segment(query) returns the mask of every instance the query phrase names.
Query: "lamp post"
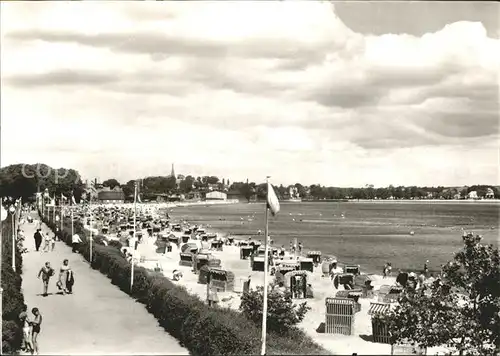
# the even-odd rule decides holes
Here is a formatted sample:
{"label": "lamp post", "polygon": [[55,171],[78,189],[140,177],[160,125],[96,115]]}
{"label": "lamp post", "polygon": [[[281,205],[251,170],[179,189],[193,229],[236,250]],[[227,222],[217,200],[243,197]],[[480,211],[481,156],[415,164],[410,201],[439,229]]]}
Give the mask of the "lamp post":
{"label": "lamp post", "polygon": [[[2,229],[3,221],[7,218],[8,214],[7,212],[3,207],[2,202],[2,198],[0,198],[0,234],[4,235],[3,234],[3,227]],[[0,315],[3,315],[3,289],[1,286],[1,272],[0,274]],[[2,235],[2,239],[0,242],[0,257],[1,259],[3,253],[2,249],[2,245],[3,237]],[[0,335],[3,335],[3,327],[1,322],[0,325]],[[0,354],[3,354],[1,347],[0,349]]]}
{"label": "lamp post", "polygon": [[12,226],[12,268],[15,273],[16,269],[16,260],[15,256],[16,246],[16,237],[15,218],[15,213],[16,209],[14,205],[11,205],[9,209],[10,214],[11,212]]}

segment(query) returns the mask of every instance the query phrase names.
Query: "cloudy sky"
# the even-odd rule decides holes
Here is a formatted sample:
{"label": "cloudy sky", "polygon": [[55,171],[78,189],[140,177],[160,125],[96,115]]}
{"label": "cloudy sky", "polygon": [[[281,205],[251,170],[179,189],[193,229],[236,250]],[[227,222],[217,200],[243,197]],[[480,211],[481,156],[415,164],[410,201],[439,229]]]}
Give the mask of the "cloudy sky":
{"label": "cloudy sky", "polygon": [[261,183],[269,174],[275,183],[291,184],[297,182],[340,186],[432,185],[499,184],[499,89],[500,52],[499,5],[495,3],[333,3],[316,1],[218,2],[182,3],[152,2],[41,2],[1,4],[1,130],[1,165],[43,162],[55,167],[73,167],[86,178],[116,178],[122,181],[143,176],[168,174],[174,162],[177,173],[226,177],[234,181],[248,178]]}

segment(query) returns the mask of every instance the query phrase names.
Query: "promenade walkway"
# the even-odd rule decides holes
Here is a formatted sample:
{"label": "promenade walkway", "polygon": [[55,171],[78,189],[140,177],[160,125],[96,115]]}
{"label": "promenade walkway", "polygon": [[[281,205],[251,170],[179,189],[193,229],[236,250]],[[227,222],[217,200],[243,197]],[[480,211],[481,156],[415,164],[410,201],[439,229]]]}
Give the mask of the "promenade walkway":
{"label": "promenade walkway", "polygon": [[[95,355],[166,354],[189,355],[188,350],[180,346],[177,340],[172,337],[159,326],[157,321],[145,308],[142,304],[136,302],[117,287],[111,284],[110,280],[99,272],[91,269],[82,256],[71,252],[71,248],[62,242],[56,242],[55,252],[41,253],[35,251],[33,235],[36,228],[35,224],[24,223],[21,227],[26,235],[25,246],[29,252],[23,255],[23,292],[28,308],[38,307],[43,317],[39,342],[40,354],[63,355]],[[68,259],[75,276],[74,295],[59,295],[55,285],[60,267],[64,259]],[[37,273],[47,260],[56,271],[56,277],[51,279],[48,297],[42,297],[42,282],[37,277]],[[44,225],[41,230],[46,233],[49,229]],[[32,213],[33,218],[38,219],[36,214]]]}

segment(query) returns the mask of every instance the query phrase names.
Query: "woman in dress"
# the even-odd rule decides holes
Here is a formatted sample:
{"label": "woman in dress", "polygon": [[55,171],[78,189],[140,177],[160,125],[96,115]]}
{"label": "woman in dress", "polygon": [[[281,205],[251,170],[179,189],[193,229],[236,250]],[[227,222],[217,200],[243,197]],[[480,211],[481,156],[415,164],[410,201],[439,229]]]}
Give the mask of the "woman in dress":
{"label": "woman in dress", "polygon": [[57,286],[63,293],[64,294],[68,293],[67,285],[68,275],[68,274],[70,270],[69,264],[69,260],[67,259],[66,258],[60,268],[59,277],[57,284]]}
{"label": "woman in dress", "polygon": [[31,322],[32,328],[32,341],[33,349],[34,353],[38,355],[39,353],[38,343],[37,338],[41,330],[42,316],[39,311],[38,308],[33,308],[32,311],[34,318]]}

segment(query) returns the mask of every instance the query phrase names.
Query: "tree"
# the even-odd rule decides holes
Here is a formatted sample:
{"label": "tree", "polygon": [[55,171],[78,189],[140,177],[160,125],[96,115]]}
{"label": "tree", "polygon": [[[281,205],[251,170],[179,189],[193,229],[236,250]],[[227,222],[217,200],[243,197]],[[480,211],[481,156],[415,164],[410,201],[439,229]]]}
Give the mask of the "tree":
{"label": "tree", "polygon": [[135,182],[135,180],[129,180],[127,183],[121,186],[122,189],[125,197],[128,197],[133,196],[135,187],[134,188]]}
{"label": "tree", "polygon": [[[273,288],[268,294],[267,329],[271,331],[282,333],[286,332],[292,329],[303,320],[306,314],[310,309],[305,301],[299,305],[294,304],[289,292],[282,293]],[[259,286],[257,289],[243,294],[239,309],[246,318],[254,322],[257,326],[261,326],[262,322],[263,300],[263,287]]]}
{"label": "tree", "polygon": [[260,183],[256,188],[257,199],[265,200],[267,197],[267,184],[265,183]]}
{"label": "tree", "polygon": [[102,185],[105,187],[110,187],[108,188],[113,189],[117,186],[120,186],[120,184],[116,179],[112,178],[113,179],[108,179],[103,182]]}
{"label": "tree", "polygon": [[180,190],[185,193],[189,193],[193,189],[193,185],[195,182],[195,178],[189,175],[188,175],[185,179],[180,182],[179,187]]}
{"label": "tree", "polygon": [[296,183],[295,186],[297,188],[299,196],[301,197],[305,197],[306,195],[306,191],[305,187],[300,184],[301,183]]}
{"label": "tree", "polygon": [[455,256],[454,260],[443,266],[441,275],[426,292],[422,289],[414,292],[407,291],[399,301],[399,306],[387,316],[381,317],[388,325],[394,341],[405,340],[413,340],[422,346],[429,347],[444,345],[459,351],[460,355],[496,355],[500,350],[500,339],[498,329],[500,322],[500,289],[497,284],[500,279],[500,261],[498,248],[480,244],[481,237],[468,234],[463,236],[464,246]]}
{"label": "tree", "polygon": [[215,176],[208,176],[203,178],[206,178],[206,183],[209,184],[215,184],[219,183],[219,178]]}
{"label": "tree", "polygon": [[0,169],[0,196],[10,196],[15,198],[22,197],[24,201],[31,199],[37,191],[43,191],[48,188],[50,194],[58,196],[61,194],[69,195],[74,194],[76,200],[79,201],[84,190],[84,185],[78,172],[74,169],[60,168],[56,169],[44,164],[39,163],[37,164],[17,164],[4,167]]}

